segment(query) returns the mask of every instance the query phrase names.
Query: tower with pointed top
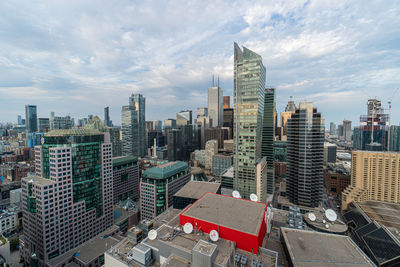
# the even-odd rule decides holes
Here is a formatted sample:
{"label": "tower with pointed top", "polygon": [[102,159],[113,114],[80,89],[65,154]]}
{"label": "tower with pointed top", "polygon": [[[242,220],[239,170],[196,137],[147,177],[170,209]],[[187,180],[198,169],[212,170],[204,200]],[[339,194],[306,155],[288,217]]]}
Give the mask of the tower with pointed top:
{"label": "tower with pointed top", "polygon": [[234,188],[239,191],[244,198],[249,198],[250,194],[260,191],[256,188],[261,187],[265,192],[266,182],[256,178],[257,174],[256,168],[261,159],[261,150],[264,107],[266,69],[262,62],[262,57],[254,52],[243,46],[243,50],[234,42],[234,141]]}

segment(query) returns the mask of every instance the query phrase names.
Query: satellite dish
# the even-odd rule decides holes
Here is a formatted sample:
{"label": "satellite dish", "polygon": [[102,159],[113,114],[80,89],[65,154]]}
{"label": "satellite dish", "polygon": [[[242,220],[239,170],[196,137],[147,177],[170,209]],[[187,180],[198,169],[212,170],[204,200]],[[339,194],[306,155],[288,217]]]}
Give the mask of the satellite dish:
{"label": "satellite dish", "polygon": [[328,230],[329,226],[327,223],[325,226]]}
{"label": "satellite dish", "polygon": [[333,222],[337,220],[337,215],[335,211],[331,209],[327,209],[325,212],[325,216],[329,221]]}
{"label": "satellite dish", "polygon": [[193,225],[191,223],[187,222],[184,226],[183,229],[186,234],[188,234],[192,233],[193,229]]}
{"label": "satellite dish", "polygon": [[211,240],[214,242],[218,241],[219,237],[219,235],[217,231],[215,230],[211,230],[209,234]]}
{"label": "satellite dish", "polygon": [[310,221],[314,222],[316,219],[316,215],[315,214],[311,212],[311,213],[308,214],[308,217]]}
{"label": "satellite dish", "polygon": [[323,220],[324,225],[326,222],[326,220]]}
{"label": "satellite dish", "polygon": [[236,190],[232,192],[232,196],[235,198],[241,198],[241,197],[240,193]]}
{"label": "satellite dish", "polygon": [[250,200],[256,202],[258,201],[258,196],[256,194],[252,193],[251,195],[250,193]]}
{"label": "satellite dish", "polygon": [[155,240],[157,236],[157,231],[153,229],[151,230],[150,230],[148,234],[148,238],[151,240]]}

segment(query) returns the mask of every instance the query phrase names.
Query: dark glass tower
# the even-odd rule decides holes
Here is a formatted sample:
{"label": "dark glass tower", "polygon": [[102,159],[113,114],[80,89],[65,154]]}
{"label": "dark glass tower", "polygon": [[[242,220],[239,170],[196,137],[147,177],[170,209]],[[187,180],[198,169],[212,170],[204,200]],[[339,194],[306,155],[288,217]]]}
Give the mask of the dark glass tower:
{"label": "dark glass tower", "polygon": [[320,113],[318,113],[312,102],[304,102],[299,104],[299,107],[288,121],[287,150],[287,195],[293,204],[311,207],[317,207],[320,203],[322,199],[323,187],[323,161],[324,127],[324,121]]}
{"label": "dark glass tower", "polygon": [[35,105],[27,105],[25,106],[26,124],[26,129],[27,133],[30,133],[37,132],[37,106]]}
{"label": "dark glass tower", "polygon": [[274,147],[275,125],[274,115],[275,107],[275,88],[265,88],[264,109],[263,127],[262,136],[262,149],[261,153],[262,157],[266,157],[267,165],[267,184],[266,193],[273,194],[274,188]]}

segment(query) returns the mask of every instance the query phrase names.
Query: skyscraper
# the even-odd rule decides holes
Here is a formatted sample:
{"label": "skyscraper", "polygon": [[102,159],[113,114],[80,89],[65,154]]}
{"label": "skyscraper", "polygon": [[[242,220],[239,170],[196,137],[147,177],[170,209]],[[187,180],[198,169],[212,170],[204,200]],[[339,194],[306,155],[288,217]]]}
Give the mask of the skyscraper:
{"label": "skyscraper", "polygon": [[181,111],[176,114],[176,124],[178,127],[181,126],[188,125],[192,124],[192,110],[184,110],[186,111]]}
{"label": "skyscraper", "polygon": [[214,86],[209,88],[208,89],[208,115],[212,120],[213,125],[214,127],[223,125],[223,89],[218,86]]}
{"label": "skyscraper", "polygon": [[352,122],[349,120],[344,120],[343,123],[343,136],[345,141],[351,141],[352,133]]}
{"label": "skyscraper", "polygon": [[139,150],[138,139],[138,128],[137,126],[138,122],[138,118],[137,111],[134,106],[129,105],[127,106],[122,106],[121,116],[122,144],[122,154],[126,156],[132,155],[137,157],[139,153],[138,148]]}
{"label": "skyscraper", "polygon": [[244,198],[249,198],[250,193],[256,193],[257,182],[256,179],[256,166],[261,157],[262,130],[263,124],[264,107],[265,85],[266,69],[262,62],[262,57],[243,46],[243,52],[238,45],[234,42],[234,111],[235,109],[234,123],[234,188],[238,190]]}
{"label": "skyscraper", "polygon": [[334,122],[330,122],[330,135],[336,135],[336,124]]}
{"label": "skyscraper", "polygon": [[262,136],[262,146],[261,157],[266,157],[267,169],[266,194],[273,194],[274,188],[274,148],[275,126],[275,120],[274,116],[275,106],[275,88],[265,88],[264,109],[263,127]]}
{"label": "skyscraper", "polygon": [[206,116],[208,116],[208,108],[206,107],[201,107],[203,108],[198,108],[197,111],[197,117]]}
{"label": "skyscraper", "polygon": [[146,155],[146,143],[145,114],[145,97],[142,96],[144,95],[138,94],[132,94],[129,100],[129,104],[134,107],[137,112],[137,125],[133,126],[138,128],[138,154],[133,156],[142,157]]}
{"label": "skyscraper", "polygon": [[26,124],[26,129],[27,133],[37,132],[37,106],[35,105],[27,105],[25,106]]}
{"label": "skyscraper", "polygon": [[320,113],[318,113],[312,102],[302,102],[296,111],[288,121],[287,150],[287,195],[293,204],[311,207],[317,207],[322,200],[323,186],[324,131],[324,121]]}
{"label": "skyscraper", "polygon": [[287,123],[288,119],[290,119],[292,115],[296,110],[296,106],[293,100],[291,95],[290,100],[287,104],[284,112],[281,112],[280,119],[281,127],[280,136],[280,140],[283,141],[287,141]]}
{"label": "skyscraper", "polygon": [[37,123],[38,127],[38,131],[41,132],[48,132],[50,129],[50,122],[49,118],[38,118]]}
{"label": "skyscraper", "polygon": [[153,126],[155,131],[160,131],[158,132],[162,131],[162,121],[160,120],[156,120],[154,121],[153,122]]}
{"label": "skyscraper", "polygon": [[223,96],[223,109],[230,109],[230,96]]}
{"label": "skyscraper", "polygon": [[18,125],[22,125],[22,119],[21,115],[18,115],[17,119],[17,123]]}
{"label": "skyscraper", "polygon": [[107,125],[105,126],[111,127],[112,125],[109,114],[109,107],[105,107],[104,110],[104,123]]}
{"label": "skyscraper", "polygon": [[55,130],[46,134],[42,146],[35,147],[36,175],[21,179],[22,190],[23,218],[24,231],[21,237],[21,254],[27,265],[31,263],[37,266],[45,266],[48,261],[76,247],[92,238],[112,225],[113,221],[112,155],[110,143],[104,141],[104,134],[95,130],[83,129],[75,129],[71,130]]}

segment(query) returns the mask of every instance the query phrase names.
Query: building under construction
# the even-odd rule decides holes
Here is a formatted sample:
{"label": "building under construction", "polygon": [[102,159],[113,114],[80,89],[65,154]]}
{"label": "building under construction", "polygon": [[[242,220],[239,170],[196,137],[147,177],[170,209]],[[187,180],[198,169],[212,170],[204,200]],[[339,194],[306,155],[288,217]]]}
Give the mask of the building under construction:
{"label": "building under construction", "polygon": [[394,125],[390,127],[390,115],[385,113],[385,111],[380,100],[374,99],[368,99],[367,108],[368,106],[367,115],[360,115],[360,126],[354,128],[353,139],[353,148],[360,150],[383,151],[399,151],[400,147],[399,148],[400,126]]}

